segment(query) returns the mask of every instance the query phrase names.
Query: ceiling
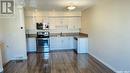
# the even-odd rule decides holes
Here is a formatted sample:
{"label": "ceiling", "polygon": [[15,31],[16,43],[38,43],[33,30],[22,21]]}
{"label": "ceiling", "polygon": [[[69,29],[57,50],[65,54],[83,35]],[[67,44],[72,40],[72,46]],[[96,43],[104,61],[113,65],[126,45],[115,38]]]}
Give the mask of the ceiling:
{"label": "ceiling", "polygon": [[76,7],[77,8],[73,11],[82,11],[87,8],[95,4],[95,0],[25,0],[25,8],[35,8],[40,9],[46,11],[50,11],[54,10],[59,11],[63,11],[67,10],[66,7],[66,6],[71,5],[75,5]]}

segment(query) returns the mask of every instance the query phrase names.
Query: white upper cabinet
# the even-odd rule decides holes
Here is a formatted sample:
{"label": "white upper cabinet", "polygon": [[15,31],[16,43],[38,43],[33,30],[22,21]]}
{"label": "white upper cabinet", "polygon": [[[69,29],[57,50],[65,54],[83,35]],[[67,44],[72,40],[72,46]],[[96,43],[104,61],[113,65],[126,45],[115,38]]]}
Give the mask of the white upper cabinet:
{"label": "white upper cabinet", "polygon": [[36,23],[39,22],[39,23],[44,22],[48,22],[49,24],[49,28],[52,33],[58,33],[63,32],[63,33],[78,32],[79,31],[81,23],[81,17],[79,16],[75,17],[77,16],[73,17],[49,17],[38,16],[36,17],[37,16],[33,17],[30,16],[29,18],[29,16],[25,18],[26,29],[29,30],[29,33],[34,34],[35,34],[37,29],[36,28]]}
{"label": "white upper cabinet", "polygon": [[76,28],[76,30],[79,29],[80,29],[81,21],[80,17],[50,17],[49,19],[50,29],[55,29],[59,30],[57,29],[70,30],[75,30]]}
{"label": "white upper cabinet", "polygon": [[55,25],[56,27],[56,23],[54,19],[53,18],[49,18],[49,25],[50,29],[56,29]]}
{"label": "white upper cabinet", "polygon": [[70,29],[79,29],[81,24],[81,20],[80,17],[72,17],[68,18],[68,24],[69,22],[68,27]]}

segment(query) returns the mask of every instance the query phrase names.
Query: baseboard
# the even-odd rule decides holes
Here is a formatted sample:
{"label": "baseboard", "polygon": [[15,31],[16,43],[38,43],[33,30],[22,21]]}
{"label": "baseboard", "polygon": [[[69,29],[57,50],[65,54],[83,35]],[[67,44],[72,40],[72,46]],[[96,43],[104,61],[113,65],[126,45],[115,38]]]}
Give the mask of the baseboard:
{"label": "baseboard", "polygon": [[7,66],[10,62],[15,61],[20,61],[27,60],[27,57],[26,57],[22,59],[15,59],[17,58],[9,60],[8,62],[3,65],[3,67]]}
{"label": "baseboard", "polygon": [[50,50],[50,52],[63,52],[72,51],[76,51],[73,49],[63,49],[61,50]]}
{"label": "baseboard", "polygon": [[93,57],[106,66],[116,73],[118,73],[117,70],[110,65],[106,63],[100,59],[98,58],[94,55],[90,53],[88,54],[91,55]]}
{"label": "baseboard", "polygon": [[118,71],[115,73],[130,73],[130,71]]}
{"label": "baseboard", "polygon": [[130,71],[119,71],[114,68],[110,65],[106,63],[92,54],[89,53],[89,54],[100,62],[109,68],[116,73],[130,73]]}
{"label": "baseboard", "polygon": [[27,56],[22,56],[18,57],[14,57],[9,60],[27,60]]}
{"label": "baseboard", "polygon": [[34,53],[38,53],[36,52],[27,52],[27,54]]}

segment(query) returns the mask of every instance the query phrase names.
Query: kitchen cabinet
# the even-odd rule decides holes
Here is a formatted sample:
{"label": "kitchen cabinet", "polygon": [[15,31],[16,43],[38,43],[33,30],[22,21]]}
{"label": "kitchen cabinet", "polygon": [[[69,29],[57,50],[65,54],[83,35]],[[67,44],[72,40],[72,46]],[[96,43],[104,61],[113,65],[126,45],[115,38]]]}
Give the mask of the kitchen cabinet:
{"label": "kitchen cabinet", "polygon": [[79,38],[81,37],[77,38],[77,53],[88,53],[88,38],[84,37]]}
{"label": "kitchen cabinet", "polygon": [[74,49],[73,46],[73,37],[61,37],[62,39],[62,48],[65,49]]}
{"label": "kitchen cabinet", "polygon": [[49,19],[48,18],[49,22],[50,29],[54,29],[52,30],[56,29],[57,26],[61,24],[61,19],[59,18],[52,18],[54,17],[50,18]]}
{"label": "kitchen cabinet", "polygon": [[[50,29],[53,30],[51,29],[55,30],[53,29],[63,31],[68,30],[68,31],[75,30],[79,30],[80,29],[81,21],[81,17],[49,17],[48,19],[49,21]],[[61,30],[61,29],[62,29],[63,30]]]}
{"label": "kitchen cabinet", "polygon": [[57,37],[50,37],[50,50],[57,50],[61,49],[61,38]]}
{"label": "kitchen cabinet", "polygon": [[81,22],[81,18],[79,17],[71,17],[66,19],[68,19],[68,29],[71,29],[76,30],[80,29]]}
{"label": "kitchen cabinet", "polygon": [[73,46],[73,37],[50,37],[50,49],[53,50],[63,50],[74,49]]}
{"label": "kitchen cabinet", "polygon": [[36,38],[34,37],[30,37],[32,38],[27,38],[27,52],[36,52]]}
{"label": "kitchen cabinet", "polygon": [[26,32],[30,34],[36,34],[37,31],[36,26],[36,22],[40,22],[38,23],[43,22],[48,22],[49,24],[49,26],[50,32],[54,33],[58,33],[62,32],[66,33],[71,32],[79,32],[79,31],[81,24],[81,17],[79,16],[75,17],[77,16],[71,16],[69,17],[65,16],[67,17],[62,16],[58,17],[52,17],[54,16],[49,17],[37,16],[38,17],[34,16],[35,17],[31,16],[26,16],[25,18]]}

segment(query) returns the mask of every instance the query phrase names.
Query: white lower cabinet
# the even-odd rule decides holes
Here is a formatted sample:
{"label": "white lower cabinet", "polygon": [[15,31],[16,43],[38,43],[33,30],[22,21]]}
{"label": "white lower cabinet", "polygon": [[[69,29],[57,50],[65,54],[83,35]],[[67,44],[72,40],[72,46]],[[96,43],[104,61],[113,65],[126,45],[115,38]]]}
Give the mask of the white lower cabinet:
{"label": "white lower cabinet", "polygon": [[74,49],[73,46],[73,37],[50,37],[50,50],[61,50]]}
{"label": "white lower cabinet", "polygon": [[73,46],[73,37],[62,37],[62,48],[65,49],[74,49]]}
{"label": "white lower cabinet", "polygon": [[36,52],[36,38],[32,38],[34,37],[30,38],[27,38],[27,52]]}
{"label": "white lower cabinet", "polygon": [[50,37],[50,50],[57,50],[61,49],[61,38],[57,37]]}
{"label": "white lower cabinet", "polygon": [[77,45],[77,53],[88,53],[88,38],[78,38]]}

